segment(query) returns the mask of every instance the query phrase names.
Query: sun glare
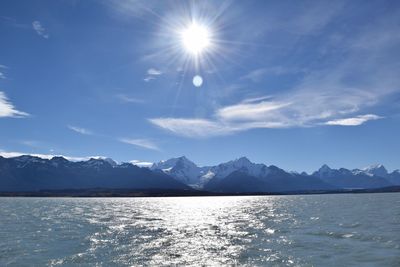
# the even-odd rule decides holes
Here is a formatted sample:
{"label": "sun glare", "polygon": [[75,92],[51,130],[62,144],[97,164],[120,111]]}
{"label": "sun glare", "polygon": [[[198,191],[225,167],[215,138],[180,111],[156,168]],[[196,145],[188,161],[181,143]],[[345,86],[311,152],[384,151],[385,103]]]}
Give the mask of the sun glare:
{"label": "sun glare", "polygon": [[197,55],[203,52],[210,44],[210,34],[209,30],[205,27],[204,26],[193,23],[185,29],[182,32],[181,36],[183,45],[188,52],[194,55]]}

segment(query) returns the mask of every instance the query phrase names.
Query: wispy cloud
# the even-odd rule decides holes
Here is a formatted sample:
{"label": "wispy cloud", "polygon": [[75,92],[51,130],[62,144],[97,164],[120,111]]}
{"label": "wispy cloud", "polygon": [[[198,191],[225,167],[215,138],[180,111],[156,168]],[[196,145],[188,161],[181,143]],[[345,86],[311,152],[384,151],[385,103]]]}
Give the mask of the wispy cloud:
{"label": "wispy cloud", "polygon": [[188,137],[206,137],[213,136],[224,135],[237,131],[230,125],[225,125],[218,121],[214,121],[206,119],[184,118],[154,118],[149,120],[152,124],[169,131],[175,134]]}
{"label": "wispy cloud", "polygon": [[157,76],[162,74],[163,72],[159,70],[154,68],[151,68],[147,70],[147,74],[150,75]]}
{"label": "wispy cloud", "polygon": [[87,129],[80,127],[70,125],[66,126],[71,130],[77,133],[85,135],[93,135],[93,132]]}
{"label": "wispy cloud", "polygon": [[3,117],[9,117],[20,118],[29,116],[29,114],[28,113],[17,110],[15,107],[9,100],[5,94],[5,93],[0,91],[0,118]]}
{"label": "wispy cloud", "polygon": [[318,94],[314,91],[309,92],[301,91],[296,94],[281,96],[279,100],[263,97],[246,99],[237,104],[223,107],[216,109],[213,116],[209,119],[189,118],[153,118],[148,120],[153,124],[178,135],[197,138],[226,135],[257,128],[271,128],[313,127],[319,126],[324,124],[329,125],[359,125],[370,120],[383,118],[373,114],[356,116],[348,119],[337,119],[340,117],[357,112],[364,105],[373,104],[375,95],[362,92],[353,91],[342,98],[328,93]]}
{"label": "wispy cloud", "polygon": [[265,100],[271,99],[274,97],[270,96],[259,96],[261,97],[257,97],[247,98],[241,101],[243,102],[240,103],[250,103],[257,102]]}
{"label": "wispy cloud", "polygon": [[[399,67],[397,54],[400,43],[400,38],[398,32],[398,11],[396,16],[390,19],[380,17],[370,25],[358,30],[356,34],[349,35],[334,41],[330,38],[321,46],[323,51],[317,51],[327,58],[324,65],[305,70],[301,68],[261,68],[250,72],[239,79],[241,85],[242,99],[231,105],[217,105],[208,117],[160,117],[149,119],[151,123],[175,134],[192,137],[206,137],[230,134],[257,128],[320,127],[324,125],[357,126],[372,120],[382,119],[385,114],[385,105],[390,98],[394,98],[400,96],[400,77],[398,73]],[[245,80],[258,81],[268,74],[279,75],[293,73],[300,74],[290,88],[279,91],[275,90],[267,96],[254,97],[254,93],[244,89],[252,85],[245,84]],[[312,17],[319,18],[315,21],[310,21],[305,17],[300,19],[299,33],[313,35],[323,29],[343,6],[339,5],[335,8],[335,12],[329,12],[329,21],[319,14],[319,9],[310,10]],[[260,88],[260,90],[271,92],[270,88]],[[371,110],[379,110],[377,114],[372,114]],[[247,97],[252,93],[252,98]]]}
{"label": "wispy cloud", "polygon": [[117,94],[115,97],[121,101],[127,103],[134,103],[138,104],[146,102],[142,99],[137,98],[125,95],[126,94]]}
{"label": "wispy cloud", "polygon": [[162,71],[155,68],[152,68],[148,69],[146,74],[148,75],[144,78],[144,81],[148,82],[152,80],[156,79],[156,77],[162,75],[163,73]]}
{"label": "wispy cloud", "polygon": [[2,69],[8,69],[8,67],[4,65],[1,65],[0,63],[0,79],[6,79],[6,76]]}
{"label": "wispy cloud", "polygon": [[120,138],[119,140],[120,142],[132,145],[143,148],[153,150],[159,151],[160,149],[154,142],[148,139],[138,139],[124,138]]}
{"label": "wispy cloud", "polygon": [[20,144],[34,148],[36,148],[40,147],[41,142],[34,140],[23,140],[19,141]]}
{"label": "wispy cloud", "polygon": [[156,79],[155,78],[154,76],[147,76],[143,79],[145,82],[148,82]]}
{"label": "wispy cloud", "polygon": [[151,162],[149,162],[137,160],[133,160],[131,161],[130,162],[130,163],[139,167],[146,167],[148,168],[152,166],[154,164]]}
{"label": "wispy cloud", "polygon": [[32,27],[36,32],[39,36],[41,36],[46,39],[50,38],[49,37],[49,35],[46,30],[42,25],[40,21],[33,21],[32,23]]}
{"label": "wispy cloud", "polygon": [[104,4],[109,7],[110,11],[112,11],[116,18],[125,20],[126,19],[131,19],[134,17],[141,17],[149,15],[154,16],[154,15],[158,16],[154,10],[162,6],[163,2],[156,1],[152,0],[145,1],[135,0],[119,1],[121,0],[110,0],[108,1],[100,1]]}
{"label": "wispy cloud", "polygon": [[282,102],[282,103],[270,101],[265,101],[257,102],[255,99],[251,102],[245,101],[245,103],[240,103],[236,105],[229,106],[221,108],[217,110],[216,115],[223,121],[256,121],[265,120],[265,118],[269,117],[274,110],[278,110],[288,106],[292,103],[288,102]]}
{"label": "wispy cloud", "polygon": [[371,120],[375,120],[382,119],[383,117],[373,114],[367,114],[365,115],[360,115],[355,117],[340,119],[329,121],[324,124],[328,125],[332,125],[349,126],[357,126],[362,124],[366,122]]}
{"label": "wispy cloud", "polygon": [[263,68],[259,68],[251,71],[245,75],[244,75],[239,79],[242,80],[249,80],[253,82],[259,82],[264,78],[268,76],[276,75],[295,74],[300,73],[304,73],[307,71],[303,69],[299,69],[291,67],[291,68],[280,66],[275,66],[273,67]]}

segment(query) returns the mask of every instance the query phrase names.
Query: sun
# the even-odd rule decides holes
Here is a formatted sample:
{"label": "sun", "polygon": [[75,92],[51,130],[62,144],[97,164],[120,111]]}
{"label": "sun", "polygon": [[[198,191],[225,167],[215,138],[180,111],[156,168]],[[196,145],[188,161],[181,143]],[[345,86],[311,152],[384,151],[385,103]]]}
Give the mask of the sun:
{"label": "sun", "polygon": [[199,55],[203,52],[210,46],[211,40],[210,36],[210,32],[208,28],[202,25],[200,25],[196,23],[193,23],[190,25],[185,29],[181,32],[181,40],[184,47],[189,53],[195,56]]}

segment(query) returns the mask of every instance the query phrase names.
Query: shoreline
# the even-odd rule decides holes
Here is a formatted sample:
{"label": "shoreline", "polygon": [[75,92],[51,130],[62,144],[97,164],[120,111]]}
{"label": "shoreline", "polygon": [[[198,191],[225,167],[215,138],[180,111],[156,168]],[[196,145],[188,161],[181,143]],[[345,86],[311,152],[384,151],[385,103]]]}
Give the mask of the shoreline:
{"label": "shoreline", "polygon": [[400,186],[393,186],[389,187],[372,189],[358,189],[328,190],[310,190],[287,192],[213,192],[194,190],[174,190],[152,189],[106,189],[102,188],[90,189],[76,189],[54,190],[48,190],[17,192],[0,192],[0,197],[67,197],[76,198],[83,197],[81,198],[100,197],[104,198],[111,197],[196,197],[205,196],[203,197],[212,196],[263,196],[286,195],[314,195],[337,194],[353,194],[376,193],[393,193],[400,192]]}

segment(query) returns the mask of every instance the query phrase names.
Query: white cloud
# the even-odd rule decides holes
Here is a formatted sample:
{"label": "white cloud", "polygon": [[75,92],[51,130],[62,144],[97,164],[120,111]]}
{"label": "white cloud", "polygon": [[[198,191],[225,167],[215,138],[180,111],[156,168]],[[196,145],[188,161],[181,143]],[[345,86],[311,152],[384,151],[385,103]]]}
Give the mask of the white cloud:
{"label": "white cloud", "polygon": [[117,98],[123,102],[130,103],[135,103],[139,104],[140,103],[144,103],[145,101],[141,99],[136,98],[122,94],[117,94],[116,97]]}
{"label": "white cloud", "polygon": [[157,76],[162,74],[162,71],[159,70],[154,68],[151,68],[147,70],[147,73],[148,75]]}
{"label": "white cloud", "polygon": [[153,124],[177,135],[194,138],[201,138],[219,136],[228,135],[247,130],[259,128],[287,128],[292,126],[288,124],[278,121],[243,121],[239,122],[229,121],[198,119],[172,118],[156,118],[148,120]]}
{"label": "white cloud", "polygon": [[203,137],[212,136],[225,135],[235,131],[231,126],[227,125],[223,125],[222,123],[205,119],[200,119],[170,118],[156,118],[152,119],[149,119],[150,123],[179,135],[190,137]]}
{"label": "white cloud", "polygon": [[262,96],[258,97],[249,98],[242,100],[241,104],[242,103],[249,103],[258,102],[264,100],[271,99],[274,97],[270,96]]}
{"label": "white cloud", "polygon": [[256,121],[263,120],[270,115],[272,111],[280,109],[288,106],[291,104],[290,102],[286,103],[282,103],[270,101],[265,101],[257,102],[253,99],[250,103],[246,102],[235,105],[225,107],[217,110],[216,115],[223,121]]}
{"label": "white cloud", "polygon": [[70,125],[66,126],[71,130],[80,134],[87,135],[93,135],[93,132],[87,129],[80,127]]}
{"label": "white cloud", "polygon": [[156,150],[159,151],[160,149],[153,141],[146,139],[136,139],[124,138],[120,138],[119,141],[128,144],[133,145],[139,147],[148,149],[152,150]]}
{"label": "white cloud", "polygon": [[265,77],[267,73],[267,69],[265,68],[261,68],[252,71],[245,75],[240,78],[242,80],[250,80],[254,82],[258,82],[261,81],[263,77]]}
{"label": "white cloud", "polygon": [[151,162],[149,162],[137,160],[134,160],[130,161],[130,163],[139,167],[145,167],[149,168],[154,164]]}
{"label": "white cloud", "polygon": [[156,79],[156,77],[162,75],[163,73],[162,71],[154,68],[151,68],[147,70],[147,75],[144,79],[145,82],[148,82],[152,80]]}
{"label": "white cloud", "polygon": [[154,15],[154,8],[160,8],[160,6],[163,2],[151,0],[144,1],[138,0],[127,0],[123,1],[117,0],[110,0],[106,1],[100,1],[104,4],[110,9],[117,19],[123,19],[121,20],[131,19],[134,17],[141,17],[149,15]]}
{"label": "white cloud", "polygon": [[45,28],[42,25],[40,21],[33,21],[32,24],[33,29],[35,30],[38,35],[43,37],[43,38],[47,39],[49,38],[49,34],[47,33]]}
{"label": "white cloud", "polygon": [[373,120],[382,119],[383,117],[373,114],[367,114],[365,115],[361,115],[354,117],[350,118],[338,119],[326,122],[325,124],[327,125],[331,125],[350,126],[357,126],[362,124],[368,121]]}
{"label": "white cloud", "polygon": [[20,143],[20,144],[31,147],[36,148],[38,148],[39,147],[41,142],[33,140],[22,140],[18,142]]}
{"label": "white cloud", "polygon": [[155,77],[151,76],[148,76],[143,79],[145,82],[148,82],[152,80],[155,80]]}
{"label": "white cloud", "polygon": [[[0,71],[0,79],[6,79],[6,74],[5,76],[4,72]],[[8,69],[8,67],[4,65],[1,65],[0,63],[0,69]]]}
{"label": "white cloud", "polygon": [[[374,104],[374,95],[353,90],[346,95],[341,97],[324,92],[321,95],[314,91],[301,90],[295,94],[282,96],[279,101],[274,100],[264,101],[270,97],[263,97],[246,99],[237,104],[223,107],[215,110],[213,117],[209,119],[189,118],[155,118],[148,120],[153,124],[178,135],[197,138],[200,137],[208,137],[226,135],[257,128],[270,128],[311,127],[319,126],[323,124],[333,125],[334,121],[338,120],[336,125],[340,125],[338,117],[356,112],[364,105]],[[346,123],[356,122],[363,123],[369,120],[382,118],[371,114],[353,118]],[[344,126],[345,121],[341,121]]]}
{"label": "white cloud", "polygon": [[303,69],[289,68],[281,66],[273,66],[275,67],[262,68],[256,69],[251,71],[245,75],[241,77],[240,76],[240,80],[250,80],[253,82],[259,82],[265,77],[273,75],[278,76],[276,75],[295,74],[300,73],[304,73],[307,71]]}
{"label": "white cloud", "polygon": [[20,118],[29,116],[29,114],[28,113],[17,110],[13,104],[12,104],[4,93],[0,91],[0,118],[3,117],[9,117]]}

